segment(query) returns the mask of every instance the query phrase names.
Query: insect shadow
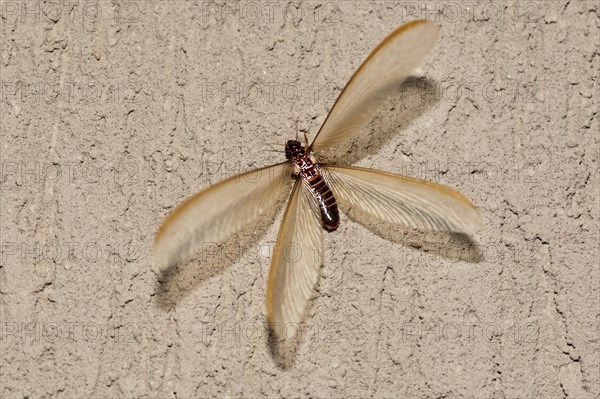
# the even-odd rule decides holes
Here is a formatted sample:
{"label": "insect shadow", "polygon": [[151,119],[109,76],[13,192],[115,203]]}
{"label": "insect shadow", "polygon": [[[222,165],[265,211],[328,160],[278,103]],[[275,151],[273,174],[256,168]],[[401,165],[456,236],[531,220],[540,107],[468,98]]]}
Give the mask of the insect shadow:
{"label": "insect shadow", "polygon": [[453,262],[461,261],[469,263],[480,263],[483,259],[483,253],[479,245],[468,235],[460,233],[439,231],[423,231],[411,229],[382,221],[377,220],[373,220],[372,216],[366,214],[358,210],[340,204],[341,208],[350,219],[363,226],[375,234],[389,241],[397,243],[420,251],[424,253],[431,253]]}
{"label": "insect shadow", "polygon": [[169,310],[173,308],[200,285],[211,278],[220,275],[229,267],[241,259],[251,246],[264,238],[267,230],[275,221],[275,217],[282,208],[285,198],[283,195],[277,206],[270,213],[251,224],[219,243],[203,243],[196,255],[186,261],[159,271],[155,292],[156,296],[156,305],[163,310]]}
{"label": "insect shadow", "polygon": [[[273,326],[267,326],[267,330],[265,343],[276,366],[283,371],[293,367],[298,356],[298,350],[300,346],[305,340],[311,342],[319,341],[319,328],[315,328],[311,323],[311,317],[304,317],[302,321],[297,325],[280,328],[278,332],[275,331]],[[306,316],[314,313],[315,301],[320,291],[320,277],[315,286],[313,297],[308,302],[305,311]],[[294,329],[295,334],[290,334],[290,329]]]}
{"label": "insect shadow", "polygon": [[[409,126],[429,109],[439,101],[440,93],[438,93],[440,85],[430,78],[410,76],[403,81],[392,96],[373,115],[373,120],[365,130],[365,134],[360,134],[335,149],[336,156],[333,160],[328,153],[320,154],[319,162],[324,163],[351,165],[370,155],[376,154],[397,135],[400,135],[407,130]],[[338,154],[344,154],[343,158]]]}

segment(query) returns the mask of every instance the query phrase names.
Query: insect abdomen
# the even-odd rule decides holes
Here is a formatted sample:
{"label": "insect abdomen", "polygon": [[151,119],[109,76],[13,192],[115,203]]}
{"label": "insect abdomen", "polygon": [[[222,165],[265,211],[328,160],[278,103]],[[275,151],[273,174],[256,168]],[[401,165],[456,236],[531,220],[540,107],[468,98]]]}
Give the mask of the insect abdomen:
{"label": "insect abdomen", "polygon": [[320,209],[323,227],[329,231],[335,231],[339,225],[339,216],[337,204],[334,196],[332,192],[325,182],[320,173],[318,173],[308,181],[316,197]]}

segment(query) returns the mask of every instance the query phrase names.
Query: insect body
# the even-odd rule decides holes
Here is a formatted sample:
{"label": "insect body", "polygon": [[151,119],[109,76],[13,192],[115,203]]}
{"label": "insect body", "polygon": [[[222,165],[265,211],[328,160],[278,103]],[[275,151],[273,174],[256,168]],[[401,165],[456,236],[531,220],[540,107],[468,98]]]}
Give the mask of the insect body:
{"label": "insect body", "polygon": [[298,140],[289,140],[286,144],[286,158],[293,162],[293,174],[304,180],[309,186],[319,206],[322,224],[325,229],[329,231],[335,231],[339,225],[339,214],[337,204],[334,196],[331,190],[325,182],[321,173],[315,157],[308,152],[308,144],[305,148]]}
{"label": "insect body", "polygon": [[[302,320],[306,305],[318,279],[322,256],[314,256],[323,252],[323,228],[334,231],[339,224],[338,203],[342,209],[352,208],[381,221],[403,225],[412,229],[446,231],[471,234],[481,226],[481,218],[475,205],[458,192],[439,184],[377,170],[344,165],[317,163],[315,156],[327,152],[329,159],[341,158],[340,146],[363,132],[379,107],[392,95],[432,48],[438,36],[438,28],[432,21],[411,21],[392,32],[365,60],[347,83],[311,144],[304,146],[297,140],[288,141],[285,148],[287,161],[232,177],[194,195],[173,211],[162,224],[155,239],[154,254],[160,267],[169,267],[190,256],[204,243],[221,241],[254,221],[274,206],[283,195],[290,193],[274,247],[266,291],[267,319],[278,334],[291,324],[298,325]],[[298,249],[296,256],[290,256],[286,251],[291,245]]]}

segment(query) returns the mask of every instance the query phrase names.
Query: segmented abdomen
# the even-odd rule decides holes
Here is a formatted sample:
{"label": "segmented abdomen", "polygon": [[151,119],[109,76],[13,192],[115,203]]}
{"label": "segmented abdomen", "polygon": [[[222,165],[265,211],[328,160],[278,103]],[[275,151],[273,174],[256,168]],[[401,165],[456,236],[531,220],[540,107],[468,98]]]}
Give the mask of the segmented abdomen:
{"label": "segmented abdomen", "polygon": [[310,178],[308,182],[317,200],[320,209],[323,227],[329,231],[334,231],[339,226],[339,214],[337,204],[334,196],[332,192],[325,182],[320,173],[318,173]]}

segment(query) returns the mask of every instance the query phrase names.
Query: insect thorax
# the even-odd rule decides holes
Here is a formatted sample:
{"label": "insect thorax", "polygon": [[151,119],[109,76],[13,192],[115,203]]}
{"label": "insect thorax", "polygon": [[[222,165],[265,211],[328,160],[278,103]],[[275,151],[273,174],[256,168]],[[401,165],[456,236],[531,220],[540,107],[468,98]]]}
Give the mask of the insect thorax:
{"label": "insect thorax", "polygon": [[287,159],[291,160],[293,165],[293,174],[296,176],[300,176],[306,179],[311,179],[319,173],[317,161],[313,154],[308,151],[299,141],[293,140],[289,140],[286,144],[285,150]]}

